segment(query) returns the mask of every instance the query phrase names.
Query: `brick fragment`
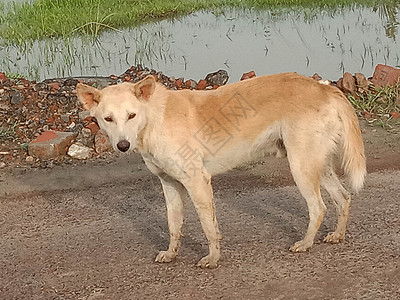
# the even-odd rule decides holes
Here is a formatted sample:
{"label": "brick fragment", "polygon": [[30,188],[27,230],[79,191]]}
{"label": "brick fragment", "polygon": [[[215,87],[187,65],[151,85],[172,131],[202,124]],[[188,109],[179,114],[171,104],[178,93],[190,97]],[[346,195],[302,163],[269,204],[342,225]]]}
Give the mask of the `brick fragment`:
{"label": "brick fragment", "polygon": [[94,140],[95,147],[95,151],[99,154],[104,152],[109,151],[113,149],[110,141],[107,135],[104,131],[100,130],[99,130],[95,136],[95,142]]}
{"label": "brick fragment", "polygon": [[36,157],[45,159],[54,158],[67,154],[67,150],[76,136],[76,134],[71,132],[61,132],[49,130],[44,132],[36,139],[29,144],[28,149],[29,155]]}
{"label": "brick fragment", "polygon": [[400,80],[400,70],[390,66],[381,64],[378,64],[375,68],[375,70],[372,78],[371,81],[376,87],[380,87],[388,85],[393,85]]}
{"label": "brick fragment", "polygon": [[256,77],[256,75],[254,71],[250,71],[246,73],[243,73],[240,79],[240,81],[247,79],[249,79],[255,77]]}

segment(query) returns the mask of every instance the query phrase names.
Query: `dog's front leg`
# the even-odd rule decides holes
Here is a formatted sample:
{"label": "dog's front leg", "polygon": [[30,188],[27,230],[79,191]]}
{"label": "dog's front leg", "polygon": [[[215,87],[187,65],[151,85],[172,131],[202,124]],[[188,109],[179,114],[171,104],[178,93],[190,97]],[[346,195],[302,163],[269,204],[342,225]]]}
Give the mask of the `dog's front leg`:
{"label": "dog's front leg", "polygon": [[220,257],[220,244],[219,242],[222,237],[219,231],[218,227],[211,183],[211,176],[203,172],[202,174],[191,179],[185,186],[193,202],[198,214],[204,232],[208,241],[209,247],[209,254],[200,260],[197,265],[203,268],[217,268]]}
{"label": "dog's front leg", "polygon": [[160,251],[158,255],[155,260],[157,262],[170,262],[177,256],[181,237],[183,236],[182,232],[183,216],[183,208],[184,210],[183,200],[187,193],[186,190],[182,184],[174,179],[166,175],[160,177],[165,197],[167,209],[168,224],[170,236],[170,241],[169,246],[167,251]]}

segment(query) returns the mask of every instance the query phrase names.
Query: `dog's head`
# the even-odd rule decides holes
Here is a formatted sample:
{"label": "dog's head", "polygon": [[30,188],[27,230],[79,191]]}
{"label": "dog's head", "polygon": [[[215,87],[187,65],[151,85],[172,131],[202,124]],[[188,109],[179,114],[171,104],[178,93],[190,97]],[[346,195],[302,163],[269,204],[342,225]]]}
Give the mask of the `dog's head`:
{"label": "dog's head", "polygon": [[109,137],[115,151],[127,152],[132,151],[136,148],[137,138],[139,134],[146,125],[147,121],[146,116],[146,106],[155,89],[156,82],[154,77],[150,75],[135,84],[130,83],[126,83],[110,86],[100,90],[90,86],[80,83],[76,86],[77,95],[84,108],[90,111],[91,115],[96,118],[101,129],[105,131]]}

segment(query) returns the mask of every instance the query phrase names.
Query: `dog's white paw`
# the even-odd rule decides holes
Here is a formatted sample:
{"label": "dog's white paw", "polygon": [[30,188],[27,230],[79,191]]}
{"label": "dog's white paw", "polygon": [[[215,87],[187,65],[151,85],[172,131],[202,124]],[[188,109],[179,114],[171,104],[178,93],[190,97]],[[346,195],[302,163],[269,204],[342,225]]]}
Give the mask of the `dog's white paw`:
{"label": "dog's white paw", "polygon": [[160,251],[155,260],[155,262],[163,263],[167,263],[172,261],[176,256],[177,254],[173,252],[169,251]]}
{"label": "dog's white paw", "polygon": [[305,242],[304,239],[293,244],[289,249],[292,252],[304,252],[308,251],[311,247],[313,243]]}
{"label": "dog's white paw", "polygon": [[217,268],[218,266],[218,264],[219,258],[214,258],[209,255],[208,255],[204,257],[198,262],[197,266],[203,268],[211,268],[209,269]]}
{"label": "dog's white paw", "polygon": [[339,233],[335,232],[329,232],[325,238],[324,237],[324,242],[329,243],[336,244],[342,242],[344,239],[344,234]]}

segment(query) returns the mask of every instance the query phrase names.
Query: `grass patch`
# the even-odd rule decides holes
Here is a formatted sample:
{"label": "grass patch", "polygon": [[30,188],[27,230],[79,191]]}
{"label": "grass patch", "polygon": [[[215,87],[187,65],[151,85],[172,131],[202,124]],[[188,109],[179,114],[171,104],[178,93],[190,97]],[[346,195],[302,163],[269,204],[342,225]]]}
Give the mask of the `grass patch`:
{"label": "grass patch", "polygon": [[0,126],[0,141],[4,140],[8,140],[13,139],[16,137],[16,130],[18,123],[16,122],[8,126]]}
{"label": "grass patch", "polygon": [[315,8],[319,10],[326,10],[355,5],[367,6],[388,5],[392,7],[398,5],[398,1],[390,0],[385,1],[371,0],[321,0],[317,1],[309,0],[286,0],[280,1],[272,0],[173,0],[78,0],[34,0],[32,4],[22,3],[6,6],[0,4],[0,38],[7,43],[21,44],[28,40],[40,39],[47,37],[64,37],[76,34],[96,35],[104,30],[136,26],[136,25],[156,19],[189,14],[194,11],[201,10],[217,10],[229,7],[248,8],[266,8],[272,10],[298,8]]}
{"label": "grass patch", "polygon": [[388,85],[380,88],[372,87],[367,91],[363,93],[356,93],[354,96],[349,94],[348,98],[358,114],[368,120],[370,124],[374,124],[382,127],[390,131],[397,132],[400,125],[400,118],[394,118],[395,114],[400,112],[400,82],[399,82],[392,86]]}

